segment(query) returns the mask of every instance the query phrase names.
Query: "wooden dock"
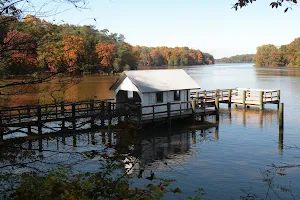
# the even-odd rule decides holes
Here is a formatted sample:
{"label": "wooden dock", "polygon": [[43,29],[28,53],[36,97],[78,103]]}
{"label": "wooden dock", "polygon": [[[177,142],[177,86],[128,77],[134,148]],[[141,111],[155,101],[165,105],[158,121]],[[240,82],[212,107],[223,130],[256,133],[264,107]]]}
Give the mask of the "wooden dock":
{"label": "wooden dock", "polygon": [[191,97],[197,99],[204,99],[205,102],[208,101],[219,103],[227,103],[230,108],[232,104],[235,106],[240,105],[244,107],[245,108],[251,106],[258,106],[261,110],[264,109],[264,105],[269,104],[277,104],[277,105],[279,109],[280,99],[280,90],[253,89],[247,88],[236,88],[232,89],[224,89],[210,90],[196,91],[191,93]]}
{"label": "wooden dock", "polygon": [[[167,122],[170,126],[173,119],[190,118],[194,122],[198,120],[204,121],[205,116],[215,116],[216,121],[219,121],[219,103],[228,103],[228,107],[240,105],[245,108],[251,106],[258,106],[262,110],[265,104],[277,104],[279,109],[280,115],[282,119],[280,124],[283,128],[283,104],[280,104],[280,90],[266,90],[243,88],[235,88],[233,89],[220,89],[208,91],[207,90],[191,92],[190,97],[191,101],[183,102],[176,101],[163,104],[156,104],[149,106],[143,106],[139,103],[133,104],[129,104],[126,102],[115,102],[112,100],[95,100],[67,103],[37,105],[35,106],[0,107],[0,144],[2,143],[4,135],[20,131],[28,135],[39,135],[44,133],[43,128],[53,129],[53,131],[75,130],[88,124],[89,129],[95,126],[103,127],[112,125],[114,121],[120,122],[121,121],[135,123],[137,127],[141,127],[142,124],[151,123],[162,121]],[[60,127],[52,128],[53,124]],[[159,109],[163,106],[165,109]]]}

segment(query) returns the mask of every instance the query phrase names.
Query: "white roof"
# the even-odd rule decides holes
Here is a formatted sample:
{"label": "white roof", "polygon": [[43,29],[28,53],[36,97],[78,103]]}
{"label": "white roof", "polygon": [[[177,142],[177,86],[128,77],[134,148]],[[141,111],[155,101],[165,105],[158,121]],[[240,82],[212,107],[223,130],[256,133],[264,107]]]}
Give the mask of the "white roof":
{"label": "white roof", "polygon": [[137,87],[140,92],[145,92],[168,91],[175,90],[196,89],[200,89],[200,86],[182,69],[164,69],[160,70],[139,70],[127,71],[123,72],[117,81],[111,86],[110,90],[116,90],[120,84],[124,81],[127,76],[132,83]]}

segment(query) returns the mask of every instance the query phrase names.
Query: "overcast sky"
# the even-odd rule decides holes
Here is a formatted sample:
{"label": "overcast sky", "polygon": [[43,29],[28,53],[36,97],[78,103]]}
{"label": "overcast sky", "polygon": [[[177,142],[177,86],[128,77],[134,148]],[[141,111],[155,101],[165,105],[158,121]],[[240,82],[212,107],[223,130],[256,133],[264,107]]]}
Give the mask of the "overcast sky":
{"label": "overcast sky", "polygon": [[[133,45],[158,46],[167,46],[171,47],[180,46],[187,46],[191,48],[195,48],[212,54],[216,58],[247,53],[255,53],[257,46],[264,44],[274,44],[278,46],[284,44],[290,43],[293,39],[300,36],[300,7],[294,7],[293,10],[284,13],[284,8],[278,9],[271,9],[269,6],[270,0],[259,0],[252,5],[236,11],[231,8],[235,0],[88,0],[90,9],[81,11],[74,9],[69,10],[55,16],[54,18],[57,23],[62,20],[66,23],[81,25],[89,24],[94,25],[100,30],[107,29],[111,32],[124,34],[127,42]],[[97,23],[92,19],[96,17]]]}

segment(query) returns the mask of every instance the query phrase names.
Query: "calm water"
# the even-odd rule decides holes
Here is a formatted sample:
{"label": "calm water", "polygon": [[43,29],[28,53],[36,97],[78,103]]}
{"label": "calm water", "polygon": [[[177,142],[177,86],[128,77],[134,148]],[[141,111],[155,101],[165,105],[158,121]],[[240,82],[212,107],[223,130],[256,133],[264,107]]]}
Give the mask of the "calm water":
{"label": "calm water", "polygon": [[[132,148],[132,142],[120,131],[109,133],[95,133],[76,136],[77,142],[74,146],[74,138],[68,137],[61,142],[61,138],[43,141],[43,145],[50,149],[82,151],[88,149],[103,149],[102,143],[113,145],[121,142],[127,150],[133,148],[132,159],[136,159],[134,155],[142,154],[139,159],[139,165],[131,172],[136,184],[141,184],[145,180],[135,179],[138,169],[145,168],[145,175],[153,171],[161,177],[175,179],[177,180],[176,184],[182,189],[185,194],[176,198],[180,199],[187,195],[193,194],[194,190],[201,187],[206,191],[205,199],[240,199],[241,195],[246,194],[241,191],[251,192],[265,198],[268,190],[267,182],[263,182],[262,171],[270,169],[270,165],[286,163],[293,164],[300,163],[300,159],[294,158],[299,155],[300,149],[288,147],[300,146],[300,100],[300,70],[290,69],[258,69],[249,64],[217,64],[212,66],[197,66],[185,68],[186,72],[204,89],[216,89],[240,87],[274,89],[281,89],[281,99],[285,107],[284,137],[283,141],[279,140],[277,109],[276,105],[268,105],[264,111],[253,108],[246,110],[239,108],[228,111],[226,105],[221,105],[220,121],[219,128],[210,128],[205,130],[187,131],[183,128],[173,128],[171,137],[168,137],[168,130],[160,129],[155,130],[151,129],[143,130],[140,142]],[[107,89],[117,77],[102,77],[94,76],[85,78],[69,95],[74,94],[79,98],[95,96],[99,98],[111,98],[113,94]],[[284,176],[275,175],[274,183],[282,186],[291,187],[294,196],[300,195],[300,168],[293,168],[286,171]],[[79,162],[80,158],[75,156],[70,159],[78,163],[83,170],[92,170],[96,167],[91,163]],[[283,199],[293,199],[290,193],[275,189]],[[271,199],[278,199],[272,192]],[[165,199],[172,199],[176,197],[170,195]],[[65,160],[64,155],[56,159]],[[31,145],[38,146],[36,142]],[[49,160],[57,156],[52,156]]]}

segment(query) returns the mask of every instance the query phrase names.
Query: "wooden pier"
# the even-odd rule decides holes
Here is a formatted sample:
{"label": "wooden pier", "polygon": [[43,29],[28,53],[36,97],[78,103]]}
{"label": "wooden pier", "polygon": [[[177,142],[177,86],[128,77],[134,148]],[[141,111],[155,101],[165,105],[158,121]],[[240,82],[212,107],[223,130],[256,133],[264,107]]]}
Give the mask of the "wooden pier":
{"label": "wooden pier", "polygon": [[232,89],[224,89],[210,90],[196,91],[191,93],[191,97],[197,99],[204,99],[205,102],[208,101],[219,103],[227,103],[230,108],[232,104],[235,106],[240,105],[244,107],[245,108],[251,106],[257,106],[262,110],[264,109],[264,105],[267,104],[277,104],[277,105],[279,109],[280,99],[280,90],[270,90],[260,89],[240,88],[236,88]]}
{"label": "wooden pier", "polygon": [[[280,90],[265,90],[242,88],[235,88],[233,89],[221,89],[206,91],[197,91],[189,93],[191,101],[184,102],[176,101],[163,104],[156,104],[149,106],[143,106],[139,103],[131,104],[127,102],[114,102],[112,99],[108,100],[93,100],[69,103],[49,104],[32,106],[4,107],[0,107],[0,145],[3,140],[3,136],[12,133],[19,131],[28,135],[40,135],[44,133],[43,128],[54,129],[57,131],[72,130],[76,130],[81,127],[87,125],[91,128],[95,126],[103,127],[112,125],[114,121],[120,122],[121,118],[125,122],[135,123],[138,128],[143,124],[161,121],[167,122],[170,126],[173,119],[190,118],[194,122],[198,120],[204,121],[205,116],[215,116],[216,121],[219,121],[219,103],[228,103],[228,107],[240,105],[245,108],[251,106],[257,106],[262,110],[265,104],[277,104],[279,109],[279,116],[281,116],[280,125],[283,129],[283,104],[280,104]],[[59,125],[59,127],[52,128],[53,124]],[[167,109],[161,109],[162,106]]]}

